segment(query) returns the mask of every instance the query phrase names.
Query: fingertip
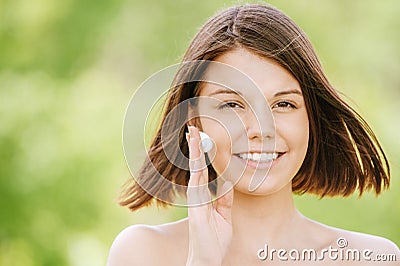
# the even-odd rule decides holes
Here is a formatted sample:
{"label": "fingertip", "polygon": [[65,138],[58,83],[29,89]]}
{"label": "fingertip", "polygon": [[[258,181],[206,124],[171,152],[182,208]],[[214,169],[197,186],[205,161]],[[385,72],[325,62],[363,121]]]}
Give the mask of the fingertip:
{"label": "fingertip", "polygon": [[189,149],[189,159],[192,160],[198,160],[201,156],[201,151],[199,147],[200,145],[199,146],[200,141],[199,132],[197,128],[193,126],[188,126],[189,134],[189,143],[188,141]]}
{"label": "fingertip", "polygon": [[194,136],[196,131],[196,127],[192,126],[188,126],[189,135],[192,136]]}

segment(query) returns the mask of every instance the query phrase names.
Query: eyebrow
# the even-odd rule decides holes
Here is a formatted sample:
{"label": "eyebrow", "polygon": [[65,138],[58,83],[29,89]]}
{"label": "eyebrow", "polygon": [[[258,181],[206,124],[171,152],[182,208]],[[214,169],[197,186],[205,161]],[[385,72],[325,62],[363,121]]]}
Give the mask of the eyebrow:
{"label": "eyebrow", "polygon": [[[210,96],[218,94],[234,94],[242,96],[244,95],[240,92],[228,89],[220,89],[215,91],[208,95]],[[273,97],[274,97],[291,94],[296,94],[302,96],[302,92],[299,90],[295,89],[291,89],[291,90],[280,91],[274,94]]]}
{"label": "eyebrow", "polygon": [[302,96],[302,92],[301,91],[296,89],[291,89],[293,90],[280,91],[274,94],[274,97],[285,95],[292,94],[296,94]]}
{"label": "eyebrow", "polygon": [[241,92],[236,91],[228,89],[219,89],[215,91],[208,95],[209,96],[210,96],[218,94],[234,94],[238,95],[243,96]]}

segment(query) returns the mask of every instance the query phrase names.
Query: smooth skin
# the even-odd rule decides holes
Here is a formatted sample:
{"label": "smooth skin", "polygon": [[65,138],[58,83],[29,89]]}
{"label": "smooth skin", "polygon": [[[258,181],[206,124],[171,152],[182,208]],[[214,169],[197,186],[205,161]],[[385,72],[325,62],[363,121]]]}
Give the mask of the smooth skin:
{"label": "smooth skin", "polygon": [[[226,106],[219,109],[221,117],[233,109],[244,123],[243,127],[232,127],[228,133],[211,120],[201,119],[202,128],[214,141],[217,147],[215,159],[212,163],[217,173],[223,175],[226,182],[221,185],[225,190],[234,183],[234,188],[212,203],[188,208],[188,218],[175,222],[156,226],[134,225],[127,228],[119,234],[112,245],[108,260],[107,266],[138,265],[206,265],[210,266],[231,265],[399,265],[400,255],[399,248],[391,241],[380,237],[338,229],[324,225],[304,217],[295,207],[292,194],[291,181],[303,162],[308,142],[308,117],[298,82],[288,71],[273,61],[256,55],[245,49],[235,49],[220,56],[215,60],[235,67],[250,77],[260,89],[268,103],[274,119],[274,130],[270,130],[270,124],[259,123],[255,117],[264,116],[260,98],[238,88],[242,95],[235,93],[214,93],[221,88],[205,85],[200,92],[201,96],[212,95]],[[319,252],[330,247],[337,248],[336,240],[341,237],[348,241],[348,248],[361,250],[368,249],[373,251],[371,258],[378,254],[395,254],[398,262],[390,262],[331,260],[326,255],[324,260],[312,262],[308,261],[279,260],[275,255],[274,259],[260,260],[256,252],[267,244],[269,248],[292,250],[314,249]],[[209,201],[211,194],[202,184],[207,184],[208,180],[207,172],[199,169],[198,162],[204,163],[204,156],[199,147],[200,136],[197,128],[190,126],[188,142],[190,151],[191,173],[187,195],[189,203]],[[236,154],[248,151],[262,150],[263,144],[272,140],[276,143],[276,150],[283,153],[268,171],[245,165]],[[253,176],[264,172],[269,174],[262,184],[254,191],[249,191],[248,186]],[[245,168],[239,180],[233,174],[238,166]]]}

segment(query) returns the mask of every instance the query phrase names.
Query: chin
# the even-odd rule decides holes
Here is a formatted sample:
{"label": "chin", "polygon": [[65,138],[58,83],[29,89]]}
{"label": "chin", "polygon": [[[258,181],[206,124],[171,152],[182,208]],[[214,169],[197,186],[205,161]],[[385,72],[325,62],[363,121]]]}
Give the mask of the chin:
{"label": "chin", "polygon": [[[271,176],[267,176],[261,185],[260,185],[253,191],[249,191],[250,180],[252,179],[248,178],[244,178],[244,176],[234,187],[235,191],[237,191],[244,194],[258,196],[268,196],[277,193],[281,191],[285,188],[290,187],[290,192],[291,190],[291,179],[286,182],[282,182],[282,179],[275,178]],[[281,182],[276,182],[279,181]]]}

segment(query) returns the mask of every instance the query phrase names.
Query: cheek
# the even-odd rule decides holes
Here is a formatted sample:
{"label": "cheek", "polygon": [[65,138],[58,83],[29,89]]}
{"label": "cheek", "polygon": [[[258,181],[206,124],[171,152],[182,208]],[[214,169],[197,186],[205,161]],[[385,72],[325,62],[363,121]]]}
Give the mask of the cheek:
{"label": "cheek", "polygon": [[283,138],[290,149],[298,149],[299,152],[305,154],[308,146],[309,136],[309,123],[308,118],[306,113],[302,114],[297,115],[299,116],[294,116],[289,119],[276,119],[276,125],[277,135]]}
{"label": "cheek", "polygon": [[308,118],[307,113],[304,113],[299,119],[296,126],[298,130],[297,130],[299,137],[299,142],[301,142],[304,150],[304,157],[308,146],[309,138],[309,122]]}

